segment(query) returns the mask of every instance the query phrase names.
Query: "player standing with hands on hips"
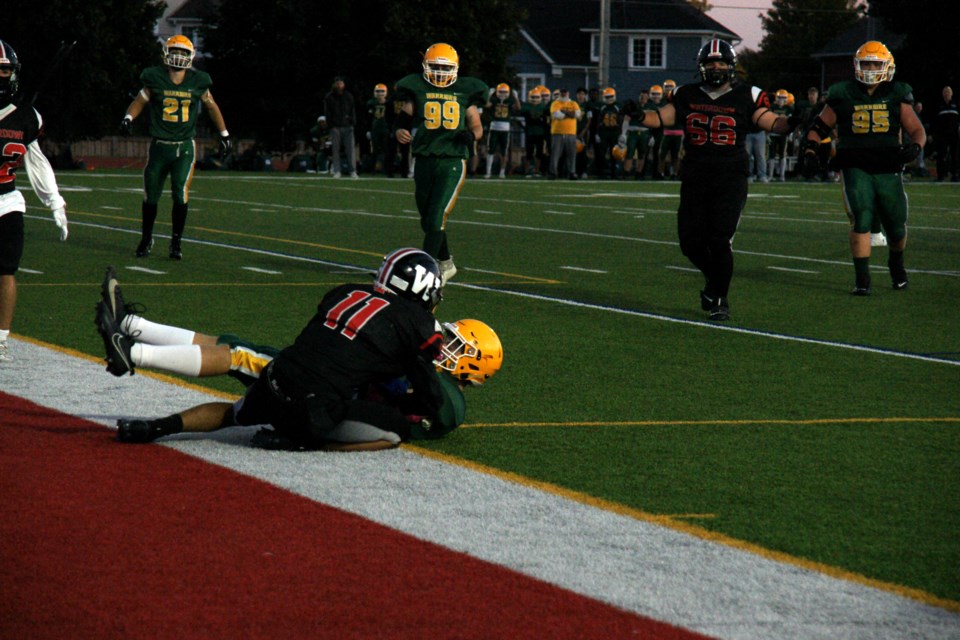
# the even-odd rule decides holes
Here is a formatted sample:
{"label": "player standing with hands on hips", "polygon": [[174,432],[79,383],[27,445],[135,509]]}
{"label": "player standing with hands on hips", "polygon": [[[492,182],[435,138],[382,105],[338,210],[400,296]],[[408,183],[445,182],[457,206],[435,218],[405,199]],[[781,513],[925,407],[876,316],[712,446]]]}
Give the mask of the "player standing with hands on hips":
{"label": "player standing with hands on hips", "polygon": [[678,231],[681,251],[705,276],[705,287],[700,292],[700,304],[711,320],[722,321],[729,319],[730,309],[728,295],[734,264],[732,242],[747,198],[749,169],[749,159],[745,146],[746,135],[752,131],[763,130],[778,133],[790,133],[799,123],[799,118],[779,116],[771,110],[768,95],[759,88],[740,83],[736,76],[736,52],[727,41],[713,39],[701,48],[697,60],[702,82],[678,87],[672,100],[657,111],[646,112],[640,125],[652,128],[682,127],[684,133],[683,144],[685,154],[681,169],[681,189],[678,213]]}
{"label": "player standing with hands on hips", "polygon": [[210,91],[212,80],[208,73],[191,68],[196,51],[191,41],[183,35],[175,35],[167,40],[163,49],[164,64],[146,68],[140,77],[143,87],[128,108],[121,124],[121,132],[128,136],[134,121],[149,104],[149,133],[153,139],[150,145],[147,164],[144,170],[144,198],[141,211],[142,217],[141,240],[136,250],[136,257],[148,257],[153,245],[153,229],[157,214],[157,207],[167,176],[171,178],[172,207],[172,235],[169,248],[169,258],[176,260],[182,259],[181,241],[185,226],[188,210],[189,188],[196,159],[195,137],[200,105],[204,106],[219,134],[219,141],[224,153],[230,150],[232,143],[221,112]]}
{"label": "player standing with hands on hips", "polygon": [[33,189],[45,206],[51,209],[62,242],[68,238],[68,225],[65,209],[65,202],[59,193],[52,167],[40,148],[38,141],[42,134],[43,121],[40,115],[31,105],[15,102],[19,87],[20,61],[14,50],[7,42],[0,40],[0,363],[11,360],[7,342],[13,319],[17,293],[15,275],[19,268],[24,246],[24,217],[26,206],[24,197],[15,187],[16,171],[22,162]]}
{"label": "player standing with hands on hips", "polygon": [[482,80],[469,77],[458,77],[459,57],[455,49],[447,43],[437,43],[427,48],[423,60],[423,73],[407,75],[397,83],[396,98],[405,101],[397,120],[396,140],[402,145],[412,142],[411,151],[416,160],[414,167],[415,197],[424,235],[423,250],[439,261],[444,282],[449,281],[457,272],[448,246],[446,224],[466,177],[466,161],[475,143],[483,134],[479,110],[486,102],[489,88]]}

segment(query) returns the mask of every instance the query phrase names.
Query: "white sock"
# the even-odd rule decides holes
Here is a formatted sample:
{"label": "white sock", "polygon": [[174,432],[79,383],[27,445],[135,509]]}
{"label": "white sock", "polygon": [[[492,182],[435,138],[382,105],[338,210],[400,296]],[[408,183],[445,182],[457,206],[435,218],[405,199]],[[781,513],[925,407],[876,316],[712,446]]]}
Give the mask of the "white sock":
{"label": "white sock", "polygon": [[122,328],[126,334],[132,337],[138,342],[156,345],[192,345],[195,332],[177,327],[155,323],[135,315],[129,315],[124,318]]}
{"label": "white sock", "polygon": [[5,341],[6,341],[9,335],[10,331],[11,330],[0,330],[0,342]]}
{"label": "white sock", "polygon": [[186,345],[156,346],[148,344],[136,343],[131,350],[131,357],[135,366],[159,369],[170,372],[195,377],[200,373],[202,361],[202,353],[200,345]]}
{"label": "white sock", "polygon": [[492,155],[488,155],[486,161],[486,175],[490,175],[491,173],[494,158]]}

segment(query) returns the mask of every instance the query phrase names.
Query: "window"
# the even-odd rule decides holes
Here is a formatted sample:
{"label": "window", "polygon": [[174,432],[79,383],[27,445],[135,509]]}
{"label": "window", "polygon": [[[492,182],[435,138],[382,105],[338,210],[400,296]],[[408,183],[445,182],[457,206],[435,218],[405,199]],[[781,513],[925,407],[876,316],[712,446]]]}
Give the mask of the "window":
{"label": "window", "polygon": [[630,39],[629,56],[629,68],[665,68],[666,64],[666,43],[664,38],[655,38],[635,37]]}
{"label": "window", "polygon": [[590,42],[590,60],[593,62],[599,62],[600,54],[600,39],[599,34],[592,34]]}

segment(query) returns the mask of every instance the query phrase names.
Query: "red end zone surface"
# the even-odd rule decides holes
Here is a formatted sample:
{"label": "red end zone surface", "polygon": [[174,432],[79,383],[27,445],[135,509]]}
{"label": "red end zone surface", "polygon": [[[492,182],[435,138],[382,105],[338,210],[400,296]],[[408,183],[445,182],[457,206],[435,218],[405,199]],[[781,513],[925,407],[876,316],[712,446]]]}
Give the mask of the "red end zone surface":
{"label": "red end zone surface", "polygon": [[258,637],[403,638],[702,638],[696,634],[632,614],[489,563],[426,542],[161,446],[120,445],[104,427],[0,393],[0,638]]}

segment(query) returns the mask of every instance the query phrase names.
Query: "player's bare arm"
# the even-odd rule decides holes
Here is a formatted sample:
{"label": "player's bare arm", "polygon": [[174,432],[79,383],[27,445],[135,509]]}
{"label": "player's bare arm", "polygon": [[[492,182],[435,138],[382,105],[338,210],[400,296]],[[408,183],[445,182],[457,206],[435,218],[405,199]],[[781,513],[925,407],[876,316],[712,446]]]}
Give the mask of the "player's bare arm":
{"label": "player's bare arm", "polygon": [[404,104],[401,110],[400,122],[395,134],[397,141],[401,144],[407,144],[411,142],[412,138],[409,127],[412,122],[414,111],[414,102],[407,100]]}

